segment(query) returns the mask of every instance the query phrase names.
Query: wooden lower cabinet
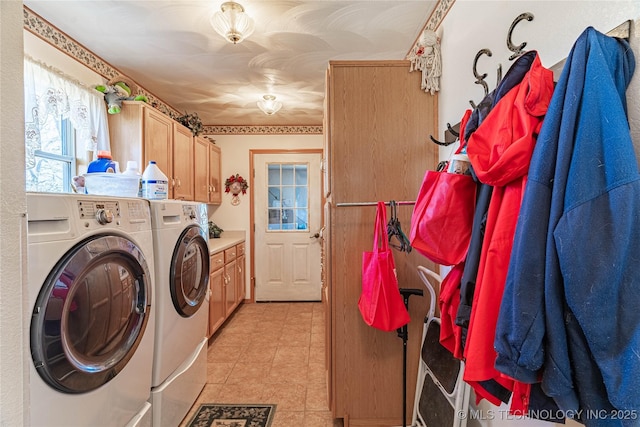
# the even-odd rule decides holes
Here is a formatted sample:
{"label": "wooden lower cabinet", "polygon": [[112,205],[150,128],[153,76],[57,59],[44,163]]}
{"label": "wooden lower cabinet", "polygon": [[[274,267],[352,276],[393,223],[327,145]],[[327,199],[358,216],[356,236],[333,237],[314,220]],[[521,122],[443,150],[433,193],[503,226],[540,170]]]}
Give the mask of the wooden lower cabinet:
{"label": "wooden lower cabinet", "polygon": [[237,308],[244,299],[246,294],[245,287],[245,259],[244,250],[245,244],[242,242],[232,247],[215,253],[210,256],[210,282],[209,321],[208,337],[211,337],[221,326],[224,322]]}
{"label": "wooden lower cabinet", "polygon": [[236,269],[236,293],[237,299],[239,303],[245,299],[246,295],[246,287],[245,264],[245,243],[241,243],[236,246],[236,254],[237,258]]}
{"label": "wooden lower cabinet", "polygon": [[245,299],[246,293],[245,265],[245,256],[243,255],[237,258],[236,265],[236,297],[239,304]]}
{"label": "wooden lower cabinet", "polygon": [[224,301],[224,268],[218,268],[211,272],[209,281],[210,289],[209,312],[209,321],[208,336],[210,337],[223,323],[226,318],[226,312],[223,301]]}
{"label": "wooden lower cabinet", "polygon": [[227,317],[231,315],[235,309],[237,305],[236,290],[236,261],[234,260],[225,265],[224,272],[225,280],[224,278],[225,288],[225,305],[226,313]]}

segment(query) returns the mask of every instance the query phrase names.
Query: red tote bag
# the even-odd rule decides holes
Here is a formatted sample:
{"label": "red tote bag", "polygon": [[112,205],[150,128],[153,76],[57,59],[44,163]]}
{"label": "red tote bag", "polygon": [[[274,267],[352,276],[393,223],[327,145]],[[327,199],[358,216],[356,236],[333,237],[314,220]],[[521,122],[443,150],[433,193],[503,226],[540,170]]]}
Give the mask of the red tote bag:
{"label": "red tote bag", "polygon": [[[418,194],[411,219],[410,242],[412,247],[432,261],[442,265],[456,265],[465,260],[470,241],[476,200],[477,184],[470,175],[447,172],[445,167],[443,171],[427,171]],[[461,121],[460,145],[455,154],[461,153],[466,146],[464,138],[464,131],[472,110],[467,110]]]}
{"label": "red tote bag", "polygon": [[425,175],[414,208],[411,220],[410,241],[413,248],[432,261],[442,265],[456,265],[465,260],[470,241],[475,206],[477,185],[470,175],[466,175],[428,170]]}
{"label": "red tote bag", "polygon": [[358,306],[363,319],[367,325],[385,331],[393,331],[409,323],[410,317],[398,288],[398,283],[395,270],[395,265],[392,252],[388,245],[388,240],[386,234],[386,208],[384,202],[378,202],[374,233],[373,252],[363,252],[362,275],[362,291],[358,302]]}

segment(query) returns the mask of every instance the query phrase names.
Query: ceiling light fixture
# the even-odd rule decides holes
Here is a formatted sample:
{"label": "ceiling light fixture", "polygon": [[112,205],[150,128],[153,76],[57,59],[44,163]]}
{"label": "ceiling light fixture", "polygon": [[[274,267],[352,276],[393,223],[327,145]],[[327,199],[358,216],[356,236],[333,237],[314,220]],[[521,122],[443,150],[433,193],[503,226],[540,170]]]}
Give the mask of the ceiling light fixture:
{"label": "ceiling light fixture", "polygon": [[227,1],[220,6],[221,10],[214,13],[211,17],[210,21],[213,28],[228,41],[234,44],[239,43],[252,34],[254,30],[254,21],[244,11],[244,7],[233,1]]}
{"label": "ceiling light fixture", "polygon": [[264,95],[262,100],[257,102],[258,107],[267,115],[272,115],[279,111],[282,106],[281,102],[276,101],[276,97],[273,95]]}

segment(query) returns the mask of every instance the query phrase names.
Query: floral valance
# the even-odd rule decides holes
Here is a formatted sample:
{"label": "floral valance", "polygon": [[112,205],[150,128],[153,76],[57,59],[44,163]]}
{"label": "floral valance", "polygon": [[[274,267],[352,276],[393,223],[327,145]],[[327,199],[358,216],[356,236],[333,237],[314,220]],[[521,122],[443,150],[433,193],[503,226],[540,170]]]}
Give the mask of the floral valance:
{"label": "floral valance", "polygon": [[52,67],[48,66],[25,55],[24,64],[25,111],[25,140],[27,169],[34,163],[34,151],[41,149],[40,130],[50,119],[57,123],[61,117],[70,121],[76,132],[76,141],[79,146],[91,151],[104,150],[110,150],[107,116],[103,95],[94,89],[86,86]]}

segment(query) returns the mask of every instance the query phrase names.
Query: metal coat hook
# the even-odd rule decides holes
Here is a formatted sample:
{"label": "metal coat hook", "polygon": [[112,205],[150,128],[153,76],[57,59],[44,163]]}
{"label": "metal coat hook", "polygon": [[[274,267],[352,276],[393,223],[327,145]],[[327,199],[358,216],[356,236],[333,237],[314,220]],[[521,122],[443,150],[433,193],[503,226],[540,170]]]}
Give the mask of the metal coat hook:
{"label": "metal coat hook", "polygon": [[453,126],[449,123],[446,124],[448,132],[455,138],[452,140],[448,140],[447,136],[445,131],[445,141],[443,142],[436,139],[431,135],[429,136],[432,142],[433,142],[438,145],[443,146],[447,146],[452,144],[458,141],[459,139],[460,134],[454,127],[454,126],[458,126],[459,128],[459,124],[457,124]]}
{"label": "metal coat hook", "polygon": [[524,20],[531,21],[534,19],[534,15],[530,13],[526,12],[519,15],[515,19],[512,23],[509,29],[507,37],[507,46],[510,51],[515,52],[509,58],[509,60],[513,60],[519,56],[522,55],[524,47],[528,44],[524,42],[517,46],[512,43],[511,39],[513,31],[515,27],[520,21]]}
{"label": "metal coat hook", "polygon": [[[475,56],[473,63],[473,73],[477,80],[474,82],[483,86],[485,98],[489,93],[488,84],[483,80],[487,77],[487,73],[479,74],[477,70],[477,63],[480,57],[484,54],[490,57],[492,56],[491,50],[487,49],[480,49]],[[477,108],[476,104],[471,100],[469,101],[473,109]]]}
{"label": "metal coat hook", "polygon": [[451,123],[447,123],[447,128],[449,132],[457,138],[460,136],[460,133],[455,130],[450,124]]}
{"label": "metal coat hook", "polygon": [[449,142],[445,142],[439,141],[436,139],[431,135],[429,135],[430,138],[432,142],[438,145],[443,146],[447,146],[452,144],[457,141],[457,139],[453,141]]}

